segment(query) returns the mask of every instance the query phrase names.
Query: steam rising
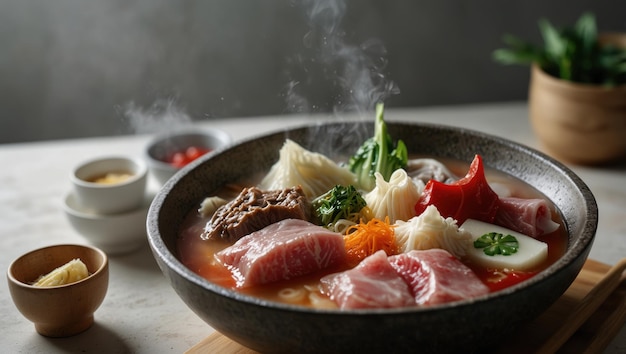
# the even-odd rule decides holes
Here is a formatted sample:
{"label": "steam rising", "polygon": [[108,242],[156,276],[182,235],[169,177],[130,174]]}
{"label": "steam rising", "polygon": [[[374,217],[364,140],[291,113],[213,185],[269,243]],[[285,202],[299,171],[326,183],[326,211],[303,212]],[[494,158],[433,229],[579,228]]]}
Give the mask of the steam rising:
{"label": "steam rising", "polygon": [[[391,95],[399,93],[399,89],[392,81],[388,81],[383,73],[387,63],[385,57],[387,53],[381,42],[375,39],[368,40],[358,45],[348,43],[345,39],[345,34],[341,29],[340,24],[346,12],[347,6],[345,0],[296,0],[294,4],[303,6],[311,30],[303,38],[304,47],[308,49],[314,49],[314,57],[305,60],[303,56],[298,55],[287,60],[291,63],[300,64],[304,75],[312,75],[311,66],[321,65],[323,74],[338,91],[333,103],[333,109],[337,111],[354,111],[361,112],[373,110],[376,103],[383,101]],[[292,112],[300,112],[315,111],[318,107],[311,105],[303,93],[302,86],[310,82],[311,78],[300,80],[292,79],[286,86],[287,109]]]}
{"label": "steam rising", "polygon": [[137,134],[144,134],[161,133],[175,130],[192,124],[193,120],[182,108],[178,107],[174,99],[159,99],[148,108],[139,107],[133,102],[128,103],[124,108],[123,114],[133,132]]}
{"label": "steam rising", "polygon": [[[387,65],[386,50],[383,44],[378,39],[370,39],[358,44],[349,43],[341,24],[348,7],[345,0],[292,0],[294,6],[303,10],[304,17],[310,30],[302,37],[302,52],[287,58],[286,69],[287,76],[284,94],[287,113],[304,113],[331,110],[335,112],[355,112],[370,117],[377,102],[383,102],[391,95],[398,94],[399,90],[395,83],[387,79],[384,73]],[[131,131],[137,134],[163,133],[185,127],[193,123],[193,119],[177,104],[175,98],[159,99],[146,109],[132,102],[118,109]],[[324,81],[319,85],[320,80]]]}

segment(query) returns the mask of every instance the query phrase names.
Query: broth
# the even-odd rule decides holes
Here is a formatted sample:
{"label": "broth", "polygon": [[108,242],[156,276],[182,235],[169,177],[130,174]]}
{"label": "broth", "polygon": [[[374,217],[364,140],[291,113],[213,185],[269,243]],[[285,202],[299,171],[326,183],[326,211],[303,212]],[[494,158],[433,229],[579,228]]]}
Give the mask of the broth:
{"label": "broth", "polygon": [[[202,240],[200,236],[206,223],[210,220],[210,217],[200,217],[196,210],[192,210],[182,225],[177,242],[178,251],[181,262],[191,270],[211,282],[224,287],[246,294],[268,300],[313,307],[334,307],[334,303],[318,291],[319,280],[322,276],[340,271],[347,270],[347,266],[335,267],[287,281],[282,281],[270,284],[245,288],[237,288],[233,277],[228,269],[215,260],[214,255],[232,244],[221,240]],[[501,172],[486,168],[485,175],[490,185],[498,185],[505,186],[511,193],[511,197],[526,198],[540,198],[548,201],[552,214],[552,219],[561,226],[553,232],[537,238],[548,245],[548,257],[542,264],[531,272],[520,274],[524,278],[530,277],[551,265],[565,253],[567,246],[567,230],[560,215],[552,203],[543,195],[531,186],[514,177]],[[486,285],[502,277],[502,272],[488,270],[463,260]],[[234,198],[244,186],[252,186],[254,182],[249,180],[244,183],[224,187],[216,194],[228,200]],[[465,162],[437,158],[443,163],[456,175],[460,177],[464,176],[468,170],[469,164]],[[494,292],[500,288],[489,286]]]}

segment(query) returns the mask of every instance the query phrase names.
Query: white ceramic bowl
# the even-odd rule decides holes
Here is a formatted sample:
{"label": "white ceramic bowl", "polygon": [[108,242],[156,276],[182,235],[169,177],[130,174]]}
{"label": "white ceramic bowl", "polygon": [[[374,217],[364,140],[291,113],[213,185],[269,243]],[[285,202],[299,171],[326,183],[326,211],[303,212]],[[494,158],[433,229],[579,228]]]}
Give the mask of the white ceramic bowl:
{"label": "white ceramic bowl", "polygon": [[[143,203],[146,190],[147,172],[147,166],[141,159],[121,156],[106,156],[96,158],[80,163],[72,172],[70,178],[77,203],[84,209],[94,213],[109,214],[123,213],[139,208]],[[127,173],[130,177],[112,182],[113,176]],[[109,177],[109,183],[94,182],[99,178],[105,178]]]}
{"label": "white ceramic bowl", "polygon": [[64,199],[64,211],[70,223],[76,231],[82,235],[89,243],[103,250],[109,254],[118,254],[127,253],[135,250],[147,243],[146,224],[146,218],[148,209],[152,198],[145,195],[139,208],[124,213],[112,214],[98,214],[82,207],[79,203],[74,193],[68,193]]}
{"label": "white ceramic bowl", "polygon": [[209,155],[228,146],[232,141],[231,137],[224,131],[214,128],[199,128],[194,130],[187,129],[156,136],[147,146],[145,152],[145,157],[150,171],[160,184],[164,184],[168,180],[180,169],[167,162],[168,157],[177,152],[181,152],[192,146],[210,149]]}

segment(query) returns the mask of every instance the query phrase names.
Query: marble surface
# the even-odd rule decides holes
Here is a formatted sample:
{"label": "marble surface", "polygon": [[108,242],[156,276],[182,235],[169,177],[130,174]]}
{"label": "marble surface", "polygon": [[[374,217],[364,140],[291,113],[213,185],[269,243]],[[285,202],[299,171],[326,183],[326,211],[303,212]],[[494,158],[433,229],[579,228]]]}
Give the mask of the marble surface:
{"label": "marble surface", "polygon": [[[7,353],[100,352],[113,353],[182,353],[214,331],[199,319],[178,297],[159,270],[146,243],[142,248],[129,254],[110,257],[110,283],[108,293],[101,307],[96,313],[96,323],[87,331],[71,338],[51,339],[37,335],[32,324],[19,313],[13,304],[5,281],[0,283],[0,309],[3,319],[0,323],[0,347]],[[141,156],[150,134],[109,138],[97,138],[0,145],[0,266],[5,272],[13,259],[33,249],[57,243],[87,243],[84,239],[71,228],[62,210],[62,198],[70,189],[68,177],[73,167],[83,160],[102,155],[117,154]],[[531,131],[527,117],[526,103],[504,103],[498,104],[412,109],[387,109],[386,120],[428,122],[465,127],[504,137],[540,149]],[[626,164],[601,168],[569,166],[589,185],[599,204],[600,220],[596,240],[591,251],[591,258],[609,264],[614,264],[626,255]],[[314,120],[339,119],[330,117],[275,116],[208,121],[200,125],[220,127],[237,140],[290,126],[297,126]],[[607,349],[605,353],[624,353],[626,349],[626,330],[623,329]],[[152,178],[149,183],[150,192],[157,192],[158,186]]]}

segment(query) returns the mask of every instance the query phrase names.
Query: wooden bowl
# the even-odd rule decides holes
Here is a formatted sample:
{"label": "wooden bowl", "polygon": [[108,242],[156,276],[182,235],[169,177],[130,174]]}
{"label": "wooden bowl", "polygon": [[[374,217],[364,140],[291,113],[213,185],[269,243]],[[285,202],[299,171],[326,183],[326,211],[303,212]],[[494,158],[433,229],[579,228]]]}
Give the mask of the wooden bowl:
{"label": "wooden bowl", "polygon": [[[107,292],[109,272],[108,267],[108,257],[104,252],[96,248],[80,245],[64,244],[41,248],[22,255],[10,264],[7,274],[10,293],[17,308],[26,318],[34,323],[36,331],[42,335],[50,337],[65,337],[75,335],[88,329],[94,323],[94,313],[101,304]],[[86,266],[90,275],[86,278],[76,282],[64,285],[49,287],[40,287],[31,285],[39,276],[44,275],[76,258],[80,259]]]}
{"label": "wooden bowl", "polygon": [[[529,118],[534,132],[543,149],[552,156],[564,162],[585,165],[597,165],[617,162],[626,159],[626,84],[614,87],[577,83],[550,76],[534,64],[531,69],[531,79],[529,89]],[[605,34],[602,38],[605,43],[626,47],[626,35],[616,34]]]}

